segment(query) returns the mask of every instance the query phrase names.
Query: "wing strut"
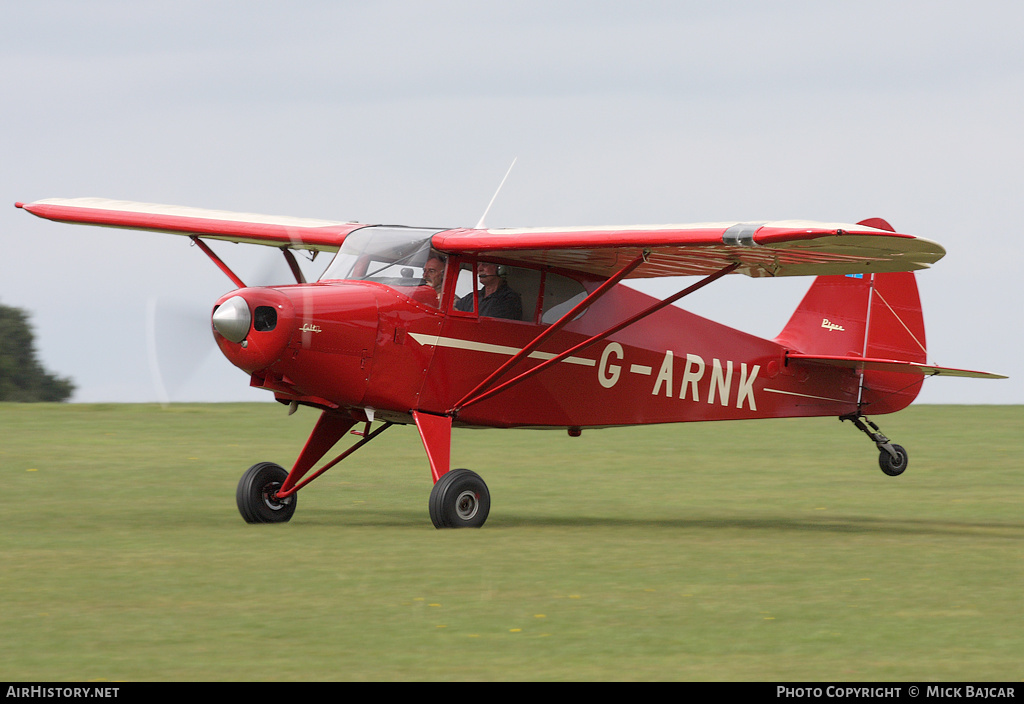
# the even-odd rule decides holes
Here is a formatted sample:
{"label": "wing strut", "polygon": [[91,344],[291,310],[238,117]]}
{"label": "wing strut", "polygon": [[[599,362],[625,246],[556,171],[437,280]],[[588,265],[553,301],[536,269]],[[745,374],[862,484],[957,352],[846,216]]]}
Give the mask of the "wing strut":
{"label": "wing strut", "polygon": [[[689,294],[736,270],[740,266],[740,262],[735,262],[706,277],[686,288],[615,325],[601,333],[597,334],[501,384],[484,391],[476,393],[484,384],[480,385],[447,412],[454,416],[463,408],[486,399],[536,374],[552,365],[642,319],[671,304]],[[534,349],[548,331],[545,331],[493,374],[485,382],[494,379],[498,373],[510,367],[512,362],[525,357],[524,353]],[[570,317],[573,311],[569,311],[557,324]],[[637,260],[627,266],[639,265]],[[645,254],[639,259],[647,259]],[[597,289],[591,296],[597,293],[601,289]]]}
{"label": "wing strut", "polygon": [[210,247],[197,236],[192,235],[190,238],[231,280],[235,283],[238,288],[245,288],[246,284],[216,255]]}
{"label": "wing strut", "polygon": [[300,268],[296,259],[291,250],[287,247],[282,247],[281,250],[292,273],[298,283],[303,284],[307,283],[304,275]]}
{"label": "wing strut", "polygon": [[303,480],[307,472],[358,422],[347,416],[341,415],[324,410],[289,474],[275,494],[275,498],[282,499],[292,495],[392,426],[392,422],[387,422],[370,433],[371,418],[367,419],[364,432],[358,433],[362,438],[336,457]]}

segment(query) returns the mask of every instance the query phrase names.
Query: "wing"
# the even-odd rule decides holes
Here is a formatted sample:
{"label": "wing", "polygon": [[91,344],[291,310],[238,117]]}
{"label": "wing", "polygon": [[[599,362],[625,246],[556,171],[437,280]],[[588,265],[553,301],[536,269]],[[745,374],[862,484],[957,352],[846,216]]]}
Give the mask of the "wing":
{"label": "wing", "polygon": [[[880,219],[855,225],[793,221],[762,223],[729,223],[601,228],[447,229],[433,237],[433,245],[442,252],[492,256],[508,263],[537,264],[609,277],[645,252],[646,260],[628,278],[711,274],[737,262],[737,272],[753,277],[908,271],[926,268],[944,255],[944,249],[934,241],[889,231]],[[366,224],[223,211],[92,198],[42,200],[16,206],[42,218],[62,222],[144,230],[297,249],[337,251],[347,234]]]}
{"label": "wing", "polygon": [[[946,254],[944,249],[933,241],[862,224],[854,225],[797,221],[757,223],[729,223],[601,228],[462,229],[435,234],[432,245],[443,252],[492,256],[506,263],[539,264],[609,277],[646,251],[646,261],[630,274],[629,278],[710,274],[738,262],[737,272],[753,277],[763,277],[909,271],[926,268]],[[871,224],[885,225],[884,221],[872,219]]]}
{"label": "wing", "polygon": [[60,222],[134,229],[297,249],[337,251],[348,232],[366,226],[362,224],[279,216],[273,216],[94,198],[46,199],[27,204],[16,202],[16,206],[39,217]]}

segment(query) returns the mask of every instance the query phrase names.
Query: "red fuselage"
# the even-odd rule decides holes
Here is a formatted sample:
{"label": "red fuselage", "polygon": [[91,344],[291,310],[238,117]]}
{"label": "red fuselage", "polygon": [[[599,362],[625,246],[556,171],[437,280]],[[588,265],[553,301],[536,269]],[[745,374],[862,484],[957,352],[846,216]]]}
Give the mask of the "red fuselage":
{"label": "red fuselage", "polygon": [[[251,385],[271,390],[278,400],[361,414],[369,408],[375,418],[411,423],[411,411],[454,415],[455,424],[472,426],[581,428],[652,423],[804,416],[838,416],[856,411],[861,377],[853,369],[787,364],[786,345],[758,338],[669,306],[490,397],[451,411],[486,377],[547,327],[538,323],[482,317],[432,305],[430,287],[393,287],[369,281],[335,281],[268,288],[241,289],[223,297],[218,304],[240,295],[258,320],[260,309],[274,308],[277,320],[270,330],[252,329],[244,341],[235,343],[216,333],[218,345],[231,362],[251,375]],[[533,354],[500,378],[501,382],[645,309],[654,299],[620,284],[545,342]],[[875,408],[875,414],[899,410],[913,399],[912,395]],[[583,281],[589,291],[601,282]]]}

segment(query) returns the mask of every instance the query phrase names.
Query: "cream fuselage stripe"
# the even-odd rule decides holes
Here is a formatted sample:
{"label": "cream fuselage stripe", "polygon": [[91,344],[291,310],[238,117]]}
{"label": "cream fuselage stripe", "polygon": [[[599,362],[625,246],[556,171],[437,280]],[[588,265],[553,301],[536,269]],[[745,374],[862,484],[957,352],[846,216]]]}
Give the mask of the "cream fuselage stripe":
{"label": "cream fuselage stripe", "polygon": [[[414,333],[410,333],[410,337],[423,346],[434,346],[475,351],[512,356],[520,352],[521,348],[447,337]],[[561,361],[584,366],[596,366],[596,360],[570,356]],[[547,360],[557,356],[552,353],[534,351],[528,355],[534,359]]]}
{"label": "cream fuselage stripe", "polygon": [[832,401],[842,403],[846,403],[850,401],[847,399],[840,399],[806,394],[765,387],[764,386],[763,391],[771,393],[821,400]]}

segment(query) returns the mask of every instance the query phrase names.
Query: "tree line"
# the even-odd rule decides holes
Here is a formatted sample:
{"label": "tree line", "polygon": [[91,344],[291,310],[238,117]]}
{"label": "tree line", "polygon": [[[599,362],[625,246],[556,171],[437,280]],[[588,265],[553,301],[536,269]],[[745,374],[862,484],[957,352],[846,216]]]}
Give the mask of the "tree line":
{"label": "tree line", "polygon": [[0,304],[0,401],[15,402],[65,402],[74,392],[74,385],[70,379],[61,378],[46,371],[37,359],[33,333],[27,313],[20,309]]}

